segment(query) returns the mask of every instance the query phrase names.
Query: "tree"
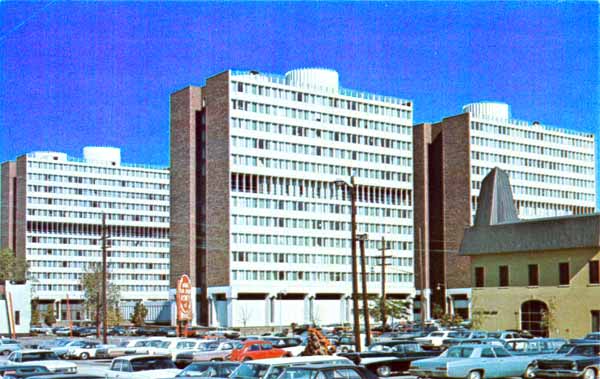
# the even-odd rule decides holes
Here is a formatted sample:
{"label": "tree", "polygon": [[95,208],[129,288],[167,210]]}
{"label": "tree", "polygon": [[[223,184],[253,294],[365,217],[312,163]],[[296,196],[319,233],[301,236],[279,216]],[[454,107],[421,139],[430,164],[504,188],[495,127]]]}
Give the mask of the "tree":
{"label": "tree", "polygon": [[252,313],[250,309],[249,309],[247,305],[242,305],[240,308],[240,318],[242,322],[244,327],[246,327],[247,323],[250,319],[252,315]]}
{"label": "tree", "polygon": [[51,326],[50,327],[56,323],[56,318],[54,312],[54,306],[53,304],[49,304],[44,315],[44,322],[47,326]]}
{"label": "tree", "polygon": [[27,275],[28,265],[25,258],[20,256],[16,256],[12,250],[6,248],[0,250],[0,281],[9,280],[20,281],[24,281],[27,279]]}
{"label": "tree", "polygon": [[40,319],[39,306],[37,300],[33,300],[32,303],[31,307],[32,307],[31,313],[30,324],[33,325],[39,325],[40,323]]}
{"label": "tree", "polygon": [[369,315],[376,320],[380,320],[382,317],[382,310],[385,309],[386,317],[384,324],[387,324],[387,318],[390,317],[397,319],[409,319],[411,303],[409,300],[397,299],[391,299],[386,297],[385,302],[385,308],[381,308],[383,304],[381,296],[377,295],[371,295],[369,300]]}
{"label": "tree", "polygon": [[[85,308],[89,314],[94,314],[96,319],[97,327],[100,323],[100,311],[102,307],[102,268],[100,264],[95,264],[91,269],[91,270],[83,274],[80,283],[82,289],[84,293],[83,295]],[[107,304],[108,310],[113,309],[118,307],[120,296],[120,292],[118,286],[114,285],[110,280],[107,280]],[[107,318],[109,313],[107,310]]]}
{"label": "tree", "polygon": [[107,310],[107,322],[108,326],[117,326],[122,324],[124,320],[118,307],[114,307],[116,308],[111,308]]}
{"label": "tree", "polygon": [[130,320],[135,326],[140,327],[144,325],[146,316],[147,316],[148,312],[147,308],[144,305],[142,301],[140,301],[135,305],[134,310],[134,311],[131,316]]}

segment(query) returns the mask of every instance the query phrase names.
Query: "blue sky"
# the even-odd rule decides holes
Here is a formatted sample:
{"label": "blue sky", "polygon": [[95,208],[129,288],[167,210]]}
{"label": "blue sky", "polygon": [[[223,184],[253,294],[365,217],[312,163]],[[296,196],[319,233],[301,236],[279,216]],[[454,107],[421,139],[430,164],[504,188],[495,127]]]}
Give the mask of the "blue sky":
{"label": "blue sky", "polygon": [[511,103],[513,117],[595,133],[600,125],[598,4],[593,2],[519,3],[434,2],[370,3],[186,3],[37,3],[1,2],[0,7],[0,162],[33,150],[58,150],[80,157],[83,145],[109,145],[121,147],[124,162],[168,164],[169,93],[189,84],[201,85],[206,77],[230,68],[253,69],[280,74],[297,67],[319,66],[337,69],[344,87],[412,99],[415,105],[415,122],[434,121],[460,112],[462,104],[480,100],[493,100]]}

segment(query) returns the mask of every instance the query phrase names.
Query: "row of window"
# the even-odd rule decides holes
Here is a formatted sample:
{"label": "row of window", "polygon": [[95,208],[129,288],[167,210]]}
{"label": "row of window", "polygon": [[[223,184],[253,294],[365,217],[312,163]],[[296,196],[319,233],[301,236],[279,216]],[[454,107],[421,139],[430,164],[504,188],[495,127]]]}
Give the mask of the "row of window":
{"label": "row of window", "polygon": [[[556,268],[556,275],[550,277],[557,277],[559,281],[555,284],[562,285],[570,285],[571,275],[569,262],[559,262]],[[592,260],[588,262],[589,284],[600,284],[600,261],[596,260]],[[527,286],[540,286],[540,272],[538,264],[528,264],[528,277]],[[511,285],[510,274],[508,265],[502,265],[498,267],[498,281],[497,286],[502,287],[508,287]],[[485,267],[476,266],[475,269],[475,287],[486,287],[486,276]]]}
{"label": "row of window", "polygon": [[140,170],[121,168],[115,168],[99,166],[93,166],[89,164],[80,164],[58,163],[39,161],[33,161],[29,158],[28,163],[28,168],[37,168],[58,171],[64,171],[83,172],[104,175],[111,175],[119,177],[138,177],[168,180],[169,178],[169,173],[167,169],[162,170],[148,169]]}
{"label": "row of window", "polygon": [[[108,280],[115,281],[135,280],[152,281],[165,281],[169,280],[169,275],[165,274],[128,274],[108,273]],[[62,272],[30,272],[31,278],[41,280],[53,279],[58,280],[80,280],[85,273],[81,272],[76,273],[70,272],[66,273]]]}
{"label": "row of window", "polygon": [[[270,235],[258,234],[232,233],[232,238],[233,244],[244,245],[259,245],[282,246],[311,247],[345,248],[349,249],[351,246],[351,240],[347,238],[315,237]],[[394,250],[412,250],[412,242],[408,241],[389,241],[389,249]],[[380,241],[367,240],[365,243],[365,249],[376,249],[380,247]],[[408,226],[406,234],[412,236],[412,226]]]}
{"label": "row of window", "polygon": [[[51,284],[33,284],[34,290],[38,292],[43,291],[66,293],[66,292],[71,293],[79,291],[83,291],[80,285]],[[167,293],[169,289],[168,285],[164,286],[152,285],[118,285],[120,292],[160,292]]]}
{"label": "row of window", "polygon": [[[279,271],[245,270],[232,270],[232,274],[233,280],[246,281],[254,281],[258,280],[263,281],[275,280],[280,281],[289,280],[287,281],[334,282],[351,282],[351,273],[343,272],[314,272],[292,271]],[[413,274],[409,273],[390,273],[386,275],[386,282],[391,283],[413,283]],[[381,282],[381,273],[367,273],[367,282]]]}
{"label": "row of window", "polygon": [[[232,196],[232,201],[233,207],[246,208],[268,209],[277,210],[298,210],[298,208],[306,209],[314,213],[328,213],[331,208],[331,204],[327,203],[309,202],[303,202],[303,205],[300,207],[292,201],[278,200],[249,197]],[[412,210],[402,209],[395,209],[360,205],[357,209],[357,215],[361,216],[376,217],[408,218],[412,220]],[[350,214],[350,205],[341,205],[339,209],[337,205],[335,207],[336,213]]]}
{"label": "row of window", "polygon": [[123,188],[149,189],[154,190],[169,190],[169,184],[124,180],[120,179],[118,180],[94,178],[75,176],[44,174],[38,174],[29,172],[28,175],[28,180],[35,181],[63,183],[84,184],[88,186],[92,185],[99,186],[111,186]]}
{"label": "row of window", "polygon": [[[41,268],[70,268],[68,269],[77,268],[88,271],[95,268],[98,264],[98,262],[88,261],[78,261],[56,260],[30,260],[30,268],[38,267]],[[108,262],[107,268],[112,269],[116,269],[154,270],[169,271],[169,263],[141,263],[119,262]]]}
{"label": "row of window", "polygon": [[523,158],[514,156],[481,152],[475,152],[471,155],[476,159],[488,162],[501,163],[509,164],[515,166],[530,167],[535,168],[544,169],[588,175],[594,175],[594,168],[576,165],[555,162],[543,160],[527,158]]}
{"label": "row of window", "polygon": [[472,130],[477,130],[497,134],[507,135],[522,139],[532,139],[538,141],[545,141],[562,145],[567,145],[589,149],[594,149],[594,142],[589,140],[585,140],[566,136],[547,133],[537,132],[519,128],[514,125],[509,126],[488,124],[479,122],[472,122],[471,125]]}
{"label": "row of window", "polygon": [[[557,171],[572,172],[579,174],[592,175],[594,174],[594,168],[564,163],[552,162],[537,159],[523,158],[514,158],[519,161],[521,166],[540,168]],[[475,145],[520,152],[533,153],[542,154],[538,152],[539,146],[526,145],[520,143],[477,137],[471,137],[471,143]]]}
{"label": "row of window", "polygon": [[[100,258],[102,254],[100,250],[85,250],[63,249],[30,248],[27,248],[27,256],[46,256],[50,255],[55,256],[70,257]],[[125,251],[115,251],[112,247],[108,253],[111,258],[142,259],[169,260],[170,256],[168,253],[153,252]]]}
{"label": "row of window", "polygon": [[[595,188],[595,182],[592,180],[579,179],[553,175],[542,174],[504,169],[511,179],[531,181],[549,184],[557,184],[567,186],[587,188]],[[472,174],[481,175],[485,176],[492,170],[488,167],[483,167],[472,165]],[[479,152],[472,152],[472,158],[475,159],[474,157],[479,155]]]}
{"label": "row of window", "polygon": [[[287,178],[259,175],[236,173],[231,173],[231,186],[232,192],[244,192],[274,195],[279,195],[348,201],[350,198],[350,188],[346,186],[340,187],[333,182]],[[405,189],[390,188],[362,185],[356,185],[355,189],[357,202],[376,203],[393,205],[412,206],[412,191]],[[283,200],[281,200],[278,205],[283,206]]]}
{"label": "row of window", "polygon": [[[231,120],[231,127],[237,129],[241,129],[275,134],[279,136],[283,135],[305,137],[315,139],[320,139],[326,141],[333,141],[351,143],[362,143],[383,148],[400,149],[408,142],[387,138],[383,138],[343,132],[324,130],[317,128],[298,126],[233,117]],[[391,133],[398,135],[412,136],[412,126],[400,125],[360,119],[358,127],[366,129],[373,129]]]}
{"label": "row of window", "polygon": [[[395,108],[358,101],[352,100],[347,100],[335,97],[318,95],[313,93],[303,92],[247,83],[232,81],[232,92],[244,93],[282,100],[294,101],[346,110],[383,115],[391,117],[401,117],[411,119],[411,112]],[[402,101],[402,105],[410,107],[412,102],[406,101]]]}
{"label": "row of window", "polygon": [[[37,236],[27,235],[27,243],[53,244],[60,245],[94,245],[98,246],[101,245],[100,238],[82,238],[60,237]],[[111,240],[110,243],[111,247],[141,247],[164,248],[169,248],[169,241],[132,240]]]}
{"label": "row of window", "polygon": [[34,197],[30,196],[27,198],[29,204],[50,205],[55,205],[63,207],[77,207],[113,209],[117,209],[141,211],[161,212],[165,213],[169,213],[169,206],[165,205],[121,203],[117,202],[109,202],[86,200],[78,200],[43,197]]}
{"label": "row of window", "polygon": [[155,200],[165,202],[169,201],[169,194],[156,194],[121,191],[110,191],[94,189],[82,188],[81,186],[69,187],[35,185],[28,185],[27,188],[29,193],[35,192],[46,193],[66,194],[73,195],[80,195],[90,197],[97,199],[101,197],[127,199],[150,200]]}
{"label": "row of window", "polygon": [[[315,174],[326,174],[338,176],[348,176],[353,174],[359,178],[406,182],[412,177],[412,173],[403,173],[395,171],[388,171],[358,168],[351,168],[346,166],[323,164],[300,161],[280,159],[238,155],[233,155],[232,160],[232,164],[253,167],[263,167],[283,170],[300,171]],[[205,175],[204,167],[202,167],[202,175]],[[401,160],[411,160],[406,157]]]}
{"label": "row of window", "polygon": [[[27,216],[56,217],[72,219],[102,220],[102,211],[94,212],[68,211],[60,210],[32,209],[27,209]],[[145,222],[168,223],[170,217],[140,215],[120,214],[106,214],[106,220],[117,221]]]}
{"label": "row of window", "polygon": [[[340,265],[351,265],[351,257],[347,255],[317,254],[305,253],[301,254],[297,253],[281,253],[259,252],[252,252],[232,251],[233,262],[250,262],[273,263],[313,264]],[[413,258],[409,257],[387,257],[386,262],[393,266],[401,266],[412,267],[413,262]],[[368,266],[377,266],[381,265],[380,257],[367,256],[366,260]]]}
{"label": "row of window", "polygon": [[[516,200],[515,203],[518,214],[522,218],[545,217],[551,217],[569,215],[591,214],[595,212],[595,206],[588,207],[562,204],[555,204],[551,203],[530,201]],[[471,203],[471,207],[474,215],[477,208],[478,202],[478,197],[472,195]]]}
{"label": "row of window", "polygon": [[[555,199],[574,199],[576,200],[593,202],[595,199],[595,194],[582,193],[578,192],[557,190],[552,189],[531,187],[515,185],[512,185],[511,188],[514,195],[534,196],[543,197],[549,197]],[[480,190],[482,182],[480,181],[472,181],[471,188],[475,190]]]}
{"label": "row of window", "polygon": [[[27,221],[27,231],[30,232],[56,234],[63,234],[87,236],[92,235],[99,239],[102,233],[102,228],[101,224],[83,224],[37,221]],[[169,237],[169,229],[165,228],[117,225],[107,225],[106,230],[107,236],[111,238],[119,237],[140,238],[146,239],[150,238],[165,239]]]}
{"label": "row of window", "polygon": [[[280,217],[269,217],[233,215],[232,220],[233,225],[244,226],[297,229],[323,231],[351,231],[351,222],[332,221],[305,219],[286,218]],[[370,233],[403,234],[407,234],[408,230],[412,232],[412,228],[406,226],[385,224],[381,223],[366,223],[362,222],[357,224],[357,231],[361,233],[366,232]]]}

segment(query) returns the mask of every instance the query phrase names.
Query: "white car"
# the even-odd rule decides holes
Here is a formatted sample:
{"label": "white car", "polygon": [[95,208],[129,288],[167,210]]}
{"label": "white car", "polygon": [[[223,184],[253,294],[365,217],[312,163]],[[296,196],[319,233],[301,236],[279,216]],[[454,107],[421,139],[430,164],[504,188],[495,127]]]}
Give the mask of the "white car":
{"label": "white car", "polygon": [[113,345],[103,345],[95,341],[90,341],[80,340],[75,344],[69,346],[65,354],[65,358],[70,359],[77,359],[86,360],[90,358],[96,358],[97,352],[99,348],[107,348],[116,347]]}
{"label": "white car", "polygon": [[110,368],[106,372],[106,379],[163,379],[172,378],[180,372],[175,366],[170,356],[150,355],[142,355],[138,356],[128,356],[116,358],[112,361]]}
{"label": "white car", "polygon": [[113,358],[125,355],[140,354],[149,354],[153,353],[153,349],[158,348],[158,347],[162,341],[157,339],[139,339],[135,340],[131,340],[122,342],[115,347],[99,347],[96,352],[96,358]]}
{"label": "white car", "polygon": [[195,339],[173,338],[169,338],[165,340],[162,340],[158,346],[150,348],[149,349],[147,354],[156,355],[171,355],[173,361],[175,360],[177,355],[182,352],[191,350],[195,349],[206,341]]}
{"label": "white car", "polygon": [[69,374],[73,374],[77,372],[77,367],[74,363],[61,360],[53,351],[47,350],[23,350],[19,351],[15,351],[9,355],[7,363],[9,365],[31,365],[33,364],[46,367],[50,371],[53,373]]}
{"label": "white car", "polygon": [[451,331],[447,330],[445,331],[435,331],[424,337],[415,338],[415,341],[422,345],[425,348],[441,348],[445,339],[452,338],[457,338],[461,336],[461,332],[455,331]]}

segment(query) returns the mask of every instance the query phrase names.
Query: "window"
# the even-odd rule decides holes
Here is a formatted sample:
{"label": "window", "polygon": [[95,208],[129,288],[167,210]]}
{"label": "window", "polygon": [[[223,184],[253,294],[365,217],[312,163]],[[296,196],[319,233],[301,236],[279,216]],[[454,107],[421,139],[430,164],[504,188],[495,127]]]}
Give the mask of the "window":
{"label": "window", "polygon": [[570,281],[570,270],[569,263],[567,262],[562,262],[560,263],[559,264],[559,284],[562,285],[569,285]]}
{"label": "window", "polygon": [[499,286],[502,287],[508,287],[509,285],[509,270],[508,266],[500,266],[499,269]]}
{"label": "window", "polygon": [[495,358],[495,356],[491,348],[486,348],[482,350],[481,355],[482,358]]}
{"label": "window", "polygon": [[592,284],[600,284],[600,261],[596,260],[593,260],[589,262],[589,283]]}
{"label": "window", "polygon": [[539,284],[539,266],[536,264],[532,264],[528,265],[528,285],[531,286],[538,286]]}
{"label": "window", "polygon": [[483,267],[475,267],[475,287],[484,287],[485,285],[485,272]]}
{"label": "window", "polygon": [[20,325],[20,311],[15,311],[15,315],[14,320],[15,318],[15,323],[16,325]]}
{"label": "window", "polygon": [[592,327],[591,332],[600,332],[600,310],[593,310],[591,311]]}

